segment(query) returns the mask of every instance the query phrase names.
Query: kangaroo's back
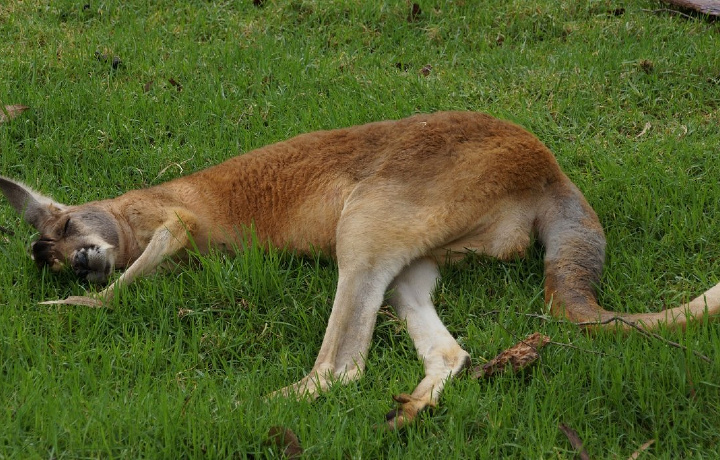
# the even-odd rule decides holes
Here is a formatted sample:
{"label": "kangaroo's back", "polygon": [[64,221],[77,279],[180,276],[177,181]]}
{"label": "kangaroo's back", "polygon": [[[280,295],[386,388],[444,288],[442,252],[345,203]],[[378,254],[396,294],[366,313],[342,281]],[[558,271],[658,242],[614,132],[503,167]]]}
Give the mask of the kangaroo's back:
{"label": "kangaroo's back", "polygon": [[[562,175],[551,153],[533,136],[515,125],[484,114],[469,112],[440,112],[428,115],[418,115],[401,120],[377,122],[348,128],[305,134],[234,157],[218,165],[158,186],[182,200],[186,206],[229,233],[240,226],[252,225],[260,238],[276,246],[304,251],[312,248],[334,253],[336,242],[336,226],[351,194],[367,188],[384,189],[385,195],[377,198],[376,207],[381,208],[396,199],[410,206],[455,209],[458,219],[468,212],[467,206],[478,208],[471,213],[483,212],[488,206],[479,202],[492,202],[517,192],[540,194],[546,184]],[[464,226],[473,224],[465,219],[448,232],[461,236]]]}

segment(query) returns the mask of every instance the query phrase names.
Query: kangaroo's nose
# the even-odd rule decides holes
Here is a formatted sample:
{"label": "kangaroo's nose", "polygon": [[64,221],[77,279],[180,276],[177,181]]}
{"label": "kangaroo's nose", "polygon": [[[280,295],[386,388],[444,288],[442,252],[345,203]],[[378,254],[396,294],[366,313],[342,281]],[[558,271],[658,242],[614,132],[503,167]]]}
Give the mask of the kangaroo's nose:
{"label": "kangaroo's nose", "polygon": [[72,262],[72,266],[73,270],[78,277],[82,278],[86,278],[88,274],[89,270],[88,266],[89,262],[87,252],[83,250],[75,252]]}
{"label": "kangaroo's nose", "polygon": [[87,252],[83,251],[79,251],[76,255],[74,259],[74,265],[78,268],[87,268],[88,263],[88,259]]}

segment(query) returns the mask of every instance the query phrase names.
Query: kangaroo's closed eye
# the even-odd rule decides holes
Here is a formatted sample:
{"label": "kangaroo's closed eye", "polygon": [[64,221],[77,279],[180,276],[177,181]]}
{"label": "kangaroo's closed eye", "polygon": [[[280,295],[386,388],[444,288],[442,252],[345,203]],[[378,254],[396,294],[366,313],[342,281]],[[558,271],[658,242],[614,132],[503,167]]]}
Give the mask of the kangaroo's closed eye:
{"label": "kangaroo's closed eye", "polygon": [[68,232],[70,224],[71,219],[69,218],[68,218],[65,223],[63,228],[62,235],[62,236],[66,236]]}

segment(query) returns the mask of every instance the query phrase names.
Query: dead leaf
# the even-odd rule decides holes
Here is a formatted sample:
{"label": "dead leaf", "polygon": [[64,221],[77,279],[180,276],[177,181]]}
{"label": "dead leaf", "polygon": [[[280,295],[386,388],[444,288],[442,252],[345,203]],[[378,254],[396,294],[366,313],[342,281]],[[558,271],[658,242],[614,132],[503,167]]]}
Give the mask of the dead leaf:
{"label": "dead leaf", "polygon": [[169,83],[175,87],[178,92],[181,92],[183,88],[182,85],[173,78],[169,78]]}
{"label": "dead leaf", "polygon": [[415,22],[418,20],[421,13],[421,9],[418,3],[412,3],[410,7],[410,11],[407,19],[409,23],[410,22]]}
{"label": "dead leaf", "polygon": [[152,87],[154,80],[150,80],[145,84],[143,88],[145,93],[149,92]]}
{"label": "dead leaf", "polygon": [[512,372],[517,372],[528,367],[539,359],[539,355],[538,350],[550,342],[550,338],[537,332],[530,335],[524,340],[505,350],[482,366],[476,366],[473,370],[473,376],[476,378],[489,378],[505,370],[508,364],[512,367]]}
{"label": "dead leaf", "polygon": [[190,309],[182,308],[178,310],[178,317],[181,318],[182,318],[191,314],[194,313],[194,310]]}
{"label": "dead leaf", "polygon": [[100,308],[109,307],[100,299],[95,297],[83,296],[69,296],[68,298],[60,300],[55,300],[40,302],[41,305],[53,305],[60,304],[71,305],[84,306],[92,308]]}
{"label": "dead leaf", "polygon": [[587,452],[583,447],[583,442],[580,438],[576,431],[564,424],[560,422],[559,428],[567,437],[572,447],[577,453],[581,460],[589,460],[590,458]]}
{"label": "dead leaf", "polygon": [[650,122],[646,122],[642,130],[636,137],[637,138],[639,138],[645,135],[651,128],[652,127]]}
{"label": "dead leaf", "polygon": [[285,458],[292,459],[298,459],[303,454],[303,450],[297,437],[291,429],[279,426],[274,426],[269,429],[268,438],[263,444],[270,447],[275,447],[282,451]]}
{"label": "dead leaf", "polygon": [[428,64],[427,64],[420,70],[420,74],[424,76],[429,76],[432,70],[432,65]]}
{"label": "dead leaf", "polygon": [[29,109],[29,106],[20,105],[14,104],[16,105],[5,105],[4,107],[0,107],[1,108],[0,113],[0,123],[6,122],[15,118],[25,111]]}
{"label": "dead leaf", "polygon": [[652,72],[654,68],[654,62],[648,59],[642,59],[638,64],[639,68],[647,74],[651,73]]}
{"label": "dead leaf", "polygon": [[637,449],[628,459],[629,460],[637,460],[643,452],[649,448],[655,441],[654,439],[650,439]]}

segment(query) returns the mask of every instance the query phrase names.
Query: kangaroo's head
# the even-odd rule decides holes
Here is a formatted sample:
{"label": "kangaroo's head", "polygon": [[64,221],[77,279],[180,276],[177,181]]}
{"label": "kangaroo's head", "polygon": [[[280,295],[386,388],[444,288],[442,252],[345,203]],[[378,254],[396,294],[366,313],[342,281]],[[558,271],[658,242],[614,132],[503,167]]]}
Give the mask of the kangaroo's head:
{"label": "kangaroo's head", "polygon": [[77,275],[91,282],[105,283],[114,268],[119,240],[119,228],[116,218],[106,209],[98,203],[90,203],[78,206],[66,206],[36,192],[23,184],[0,176],[0,189],[16,211],[22,215],[23,219],[39,231],[41,237],[32,243],[32,257],[39,266],[47,266],[54,271],[58,271],[69,265]]}

